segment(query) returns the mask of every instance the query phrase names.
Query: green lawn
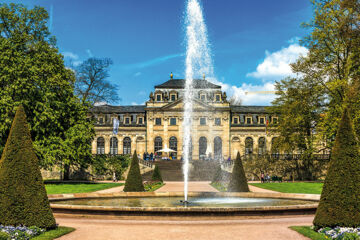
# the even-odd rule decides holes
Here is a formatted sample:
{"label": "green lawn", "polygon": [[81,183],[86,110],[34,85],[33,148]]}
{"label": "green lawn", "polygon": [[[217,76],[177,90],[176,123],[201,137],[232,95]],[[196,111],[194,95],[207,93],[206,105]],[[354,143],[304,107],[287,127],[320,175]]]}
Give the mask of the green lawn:
{"label": "green lawn", "polygon": [[289,228],[313,240],[328,240],[329,238],[324,234],[316,232],[315,231],[310,228],[312,227],[306,226],[293,226]]}
{"label": "green lawn", "polygon": [[315,194],[321,194],[323,183],[317,182],[316,183],[312,182],[283,182],[281,183],[250,183],[250,185],[270,190],[272,190],[285,193],[296,193]]}
{"label": "green lawn", "polygon": [[66,227],[59,227],[55,229],[45,232],[40,235],[30,239],[34,240],[51,240],[57,238],[58,238],[75,230],[74,228]]}
{"label": "green lawn", "polygon": [[66,183],[54,184],[50,183],[45,185],[47,192],[47,194],[55,194],[76,193],[82,193],[93,192],[97,191],[111,188],[121,186],[124,184],[122,183]]}

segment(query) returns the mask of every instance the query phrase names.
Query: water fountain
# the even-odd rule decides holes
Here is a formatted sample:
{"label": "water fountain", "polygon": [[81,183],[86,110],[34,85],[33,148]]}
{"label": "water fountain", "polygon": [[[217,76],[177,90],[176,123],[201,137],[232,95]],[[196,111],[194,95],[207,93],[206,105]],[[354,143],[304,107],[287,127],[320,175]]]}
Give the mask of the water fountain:
{"label": "water fountain", "polygon": [[200,74],[204,74],[207,76],[213,76],[213,67],[207,34],[206,26],[200,4],[198,0],[187,0],[186,17],[185,23],[186,27],[186,41],[187,39],[186,59],[185,63],[186,67],[185,75],[186,79],[185,85],[184,104],[183,138],[183,148],[184,162],[183,166],[184,180],[184,203],[188,203],[188,186],[189,166],[191,142],[191,133],[194,92],[192,86],[194,77]]}

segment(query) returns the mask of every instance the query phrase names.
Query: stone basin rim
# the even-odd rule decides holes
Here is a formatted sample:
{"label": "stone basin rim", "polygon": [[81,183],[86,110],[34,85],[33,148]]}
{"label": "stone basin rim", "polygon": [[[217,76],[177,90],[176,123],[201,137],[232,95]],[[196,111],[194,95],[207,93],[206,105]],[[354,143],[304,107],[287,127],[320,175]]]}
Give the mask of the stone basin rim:
{"label": "stone basin rim", "polygon": [[271,214],[275,212],[282,212],[282,214],[290,214],[294,212],[315,212],[321,195],[315,194],[296,194],[290,193],[246,192],[248,193],[240,192],[231,193],[225,192],[189,192],[189,197],[233,197],[256,198],[264,198],[283,199],[300,200],[313,201],[314,204],[295,205],[275,206],[234,207],[193,207],[189,208],[181,207],[125,207],[103,206],[77,205],[56,204],[57,201],[83,199],[103,199],[110,198],[143,197],[180,197],[184,196],[183,192],[120,192],[116,193],[108,193],[104,194],[98,193],[62,194],[49,195],[49,201],[54,212],[60,212],[64,211],[69,213],[74,212],[80,212],[89,213],[94,212],[106,214],[112,213],[117,214],[142,214],[140,213],[149,214],[161,213],[168,214],[213,214],[245,214],[258,213]]}

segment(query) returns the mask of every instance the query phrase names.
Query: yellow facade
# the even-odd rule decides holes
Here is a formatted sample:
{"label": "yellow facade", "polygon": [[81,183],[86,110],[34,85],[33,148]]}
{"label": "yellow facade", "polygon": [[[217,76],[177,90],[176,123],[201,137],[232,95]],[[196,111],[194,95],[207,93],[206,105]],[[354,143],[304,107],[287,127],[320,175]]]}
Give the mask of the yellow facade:
{"label": "yellow facade", "polygon": [[[154,93],[150,93],[149,99],[144,106],[116,106],[104,105],[94,107],[91,112],[91,116],[96,119],[96,137],[92,143],[92,154],[129,154],[135,151],[142,156],[146,152],[150,154],[166,146],[175,150],[177,159],[181,159],[182,153],[183,129],[183,89],[184,80],[171,79],[163,84],[156,86]],[[227,100],[226,94],[222,92],[221,87],[210,83],[205,80],[194,80],[192,128],[192,158],[196,160],[206,156],[221,157],[222,159],[235,158],[238,151],[242,154],[260,151],[270,151],[271,143],[273,136],[266,133],[266,124],[275,119],[268,115],[263,106],[232,106]],[[113,133],[113,122],[116,117],[119,121],[118,133]],[[248,144],[252,141],[252,147]]]}

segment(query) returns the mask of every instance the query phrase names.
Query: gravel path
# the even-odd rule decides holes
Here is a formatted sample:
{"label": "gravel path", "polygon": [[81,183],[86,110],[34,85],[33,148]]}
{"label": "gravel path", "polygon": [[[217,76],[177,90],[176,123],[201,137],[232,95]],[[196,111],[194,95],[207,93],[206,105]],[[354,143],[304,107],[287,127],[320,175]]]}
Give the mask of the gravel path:
{"label": "gravel path", "polygon": [[261,218],[257,219],[229,220],[218,220],[214,219],[208,220],[195,220],[191,221],[171,220],[130,220],[108,219],[94,219],[57,217],[56,219],[59,224],[63,226],[69,226],[77,229],[73,232],[58,239],[62,240],[79,239],[85,240],[89,239],[94,240],[111,240],[115,239],[138,240],[193,240],[205,240],[234,239],[258,240],[262,239],[271,240],[305,240],[306,238],[296,232],[289,229],[288,226],[301,225],[311,225],[314,216],[297,216],[295,217]]}

